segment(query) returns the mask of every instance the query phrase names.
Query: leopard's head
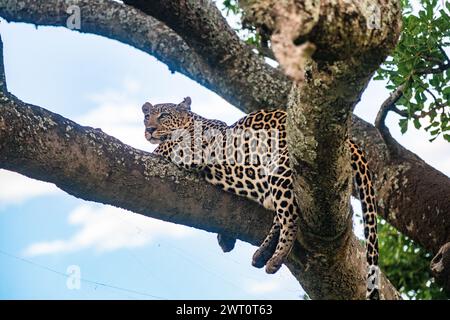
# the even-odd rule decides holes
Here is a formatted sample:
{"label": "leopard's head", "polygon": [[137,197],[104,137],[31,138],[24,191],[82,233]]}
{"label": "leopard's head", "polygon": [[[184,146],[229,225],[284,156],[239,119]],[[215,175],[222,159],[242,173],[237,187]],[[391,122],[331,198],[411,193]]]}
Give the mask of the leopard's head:
{"label": "leopard's head", "polygon": [[169,139],[175,131],[186,128],[190,122],[191,116],[190,108],[191,102],[191,97],[186,97],[181,103],[177,104],[169,103],[165,103],[153,105],[147,101],[142,107],[142,110],[144,114],[145,133],[145,137],[151,144],[159,144]]}

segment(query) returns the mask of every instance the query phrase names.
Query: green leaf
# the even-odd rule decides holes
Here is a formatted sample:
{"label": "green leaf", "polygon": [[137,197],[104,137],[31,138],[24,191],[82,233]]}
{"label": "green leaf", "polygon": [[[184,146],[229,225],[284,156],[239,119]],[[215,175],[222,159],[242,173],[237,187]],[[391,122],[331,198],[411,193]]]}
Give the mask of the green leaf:
{"label": "green leaf", "polygon": [[378,73],[377,74],[373,79],[376,80],[383,80],[384,78],[384,76],[382,74]]}
{"label": "green leaf", "polygon": [[440,131],[439,127],[438,129],[433,130],[429,133],[433,136],[437,135]]}
{"label": "green leaf", "polygon": [[407,131],[408,127],[408,120],[406,119],[400,119],[399,121],[399,125],[401,129],[401,133],[403,134]]}
{"label": "green leaf", "polygon": [[413,122],[416,129],[420,129],[421,128],[421,124],[419,120],[420,119],[416,119],[416,117]]}
{"label": "green leaf", "polygon": [[433,142],[435,140],[437,140],[435,139],[439,136],[437,135],[428,140],[431,142]]}

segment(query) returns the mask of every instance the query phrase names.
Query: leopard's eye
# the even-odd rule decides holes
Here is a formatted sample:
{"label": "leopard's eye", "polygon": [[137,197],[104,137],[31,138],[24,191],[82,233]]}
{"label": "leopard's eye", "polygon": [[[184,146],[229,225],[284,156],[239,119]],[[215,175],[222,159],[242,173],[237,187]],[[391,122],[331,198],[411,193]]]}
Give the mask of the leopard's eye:
{"label": "leopard's eye", "polygon": [[162,113],[158,116],[158,120],[163,120],[169,116],[169,113],[164,112]]}
{"label": "leopard's eye", "polygon": [[149,119],[149,115],[147,113],[145,116],[145,120],[148,120]]}

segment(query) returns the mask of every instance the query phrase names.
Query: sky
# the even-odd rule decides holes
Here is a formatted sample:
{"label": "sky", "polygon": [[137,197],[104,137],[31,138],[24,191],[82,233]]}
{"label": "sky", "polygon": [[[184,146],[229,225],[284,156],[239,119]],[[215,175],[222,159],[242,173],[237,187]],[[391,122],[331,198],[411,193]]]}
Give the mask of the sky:
{"label": "sky", "polygon": [[[142,216],[128,211],[75,198],[67,194],[53,185],[0,169],[0,299],[301,299],[305,293],[284,265],[276,275],[268,275],[262,270],[251,267],[251,257],[256,248],[239,240],[231,253],[223,253],[217,243],[215,234]],[[0,22],[0,32],[3,40],[6,78],[9,91],[25,102],[38,105],[84,125],[100,128],[105,132],[136,148],[151,151],[154,147],[144,139],[141,106],[145,102],[181,102],[185,96],[191,96],[193,111],[209,118],[219,119],[231,124],[244,115],[217,95],[180,74],[172,74],[166,66],[147,54],[114,40],[54,27],[37,27],[26,24]],[[396,116],[389,115],[387,122],[395,138],[403,145],[423,158],[426,162],[450,176],[450,145],[440,138],[430,144],[426,132],[411,129],[404,135],[400,134]],[[372,122],[382,102],[389,94],[382,82],[371,81],[355,111],[363,119]],[[361,227],[356,223],[356,233],[361,236]],[[354,201],[356,211],[360,211],[358,202]]]}

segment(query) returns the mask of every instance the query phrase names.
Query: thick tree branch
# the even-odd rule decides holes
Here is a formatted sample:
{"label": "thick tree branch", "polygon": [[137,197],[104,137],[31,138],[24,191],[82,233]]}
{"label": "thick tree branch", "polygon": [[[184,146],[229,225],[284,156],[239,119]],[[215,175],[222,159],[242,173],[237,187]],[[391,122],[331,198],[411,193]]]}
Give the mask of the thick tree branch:
{"label": "thick tree branch", "polygon": [[[214,76],[203,61],[175,32],[159,21],[142,13],[138,10],[113,1],[103,0],[82,0],[75,2],[80,8],[81,25],[78,31],[95,34],[119,41],[151,54],[167,65],[172,72],[179,72],[194,79],[202,85],[210,87],[211,80]],[[58,26],[67,27],[67,21],[70,15],[66,12],[71,3],[61,0],[36,1],[30,0],[18,1],[0,0],[0,16],[8,21],[33,23],[42,26]]]}
{"label": "thick tree branch", "polygon": [[[240,53],[248,52],[247,46],[238,37],[236,33],[227,23],[225,19],[212,1],[208,0],[154,0],[150,1],[142,0],[124,0],[124,3],[136,8],[166,24],[185,40],[202,57],[211,64],[220,64],[237,58]],[[222,67],[228,68],[226,64]]]}
{"label": "thick tree branch", "polygon": [[[253,52],[252,48],[239,39],[236,33],[227,23],[225,19],[212,1],[208,0],[155,0],[151,1],[139,0],[126,0],[123,2],[139,9],[165,23],[184,39],[189,46],[201,56],[206,64],[224,81],[224,87],[220,87],[221,95],[233,104],[246,112],[250,112],[248,101],[241,104],[240,100],[250,97],[258,102],[258,109],[279,107],[280,101],[277,97],[281,97],[289,92],[289,83],[285,76],[277,70],[265,63],[263,59]],[[249,83],[258,84],[249,87]],[[234,88],[232,92],[228,90]]]}
{"label": "thick tree branch", "polygon": [[431,261],[430,268],[437,282],[448,292],[450,292],[450,242],[448,242],[442,246],[436,255]]}
{"label": "thick tree branch", "polygon": [[[171,71],[181,73],[196,81],[203,86],[217,93],[231,103],[245,112],[250,112],[264,107],[273,108],[279,107],[286,99],[290,86],[290,82],[285,76],[266,64],[262,59],[252,52],[250,48],[239,42],[237,45],[241,46],[239,52],[228,52],[221,63],[211,63],[192,48],[174,31],[158,20],[132,7],[109,0],[80,0],[75,3],[80,7],[81,21],[80,31],[99,35],[125,43],[150,54],[169,66]],[[63,0],[48,0],[44,1],[24,0],[20,1],[0,0],[0,16],[8,21],[32,23],[36,25],[58,26],[67,27],[67,20],[69,15],[66,11],[71,4]],[[215,29],[218,39],[223,30]],[[223,41],[223,45],[228,46],[227,41]],[[192,33],[202,34],[201,30]]]}

